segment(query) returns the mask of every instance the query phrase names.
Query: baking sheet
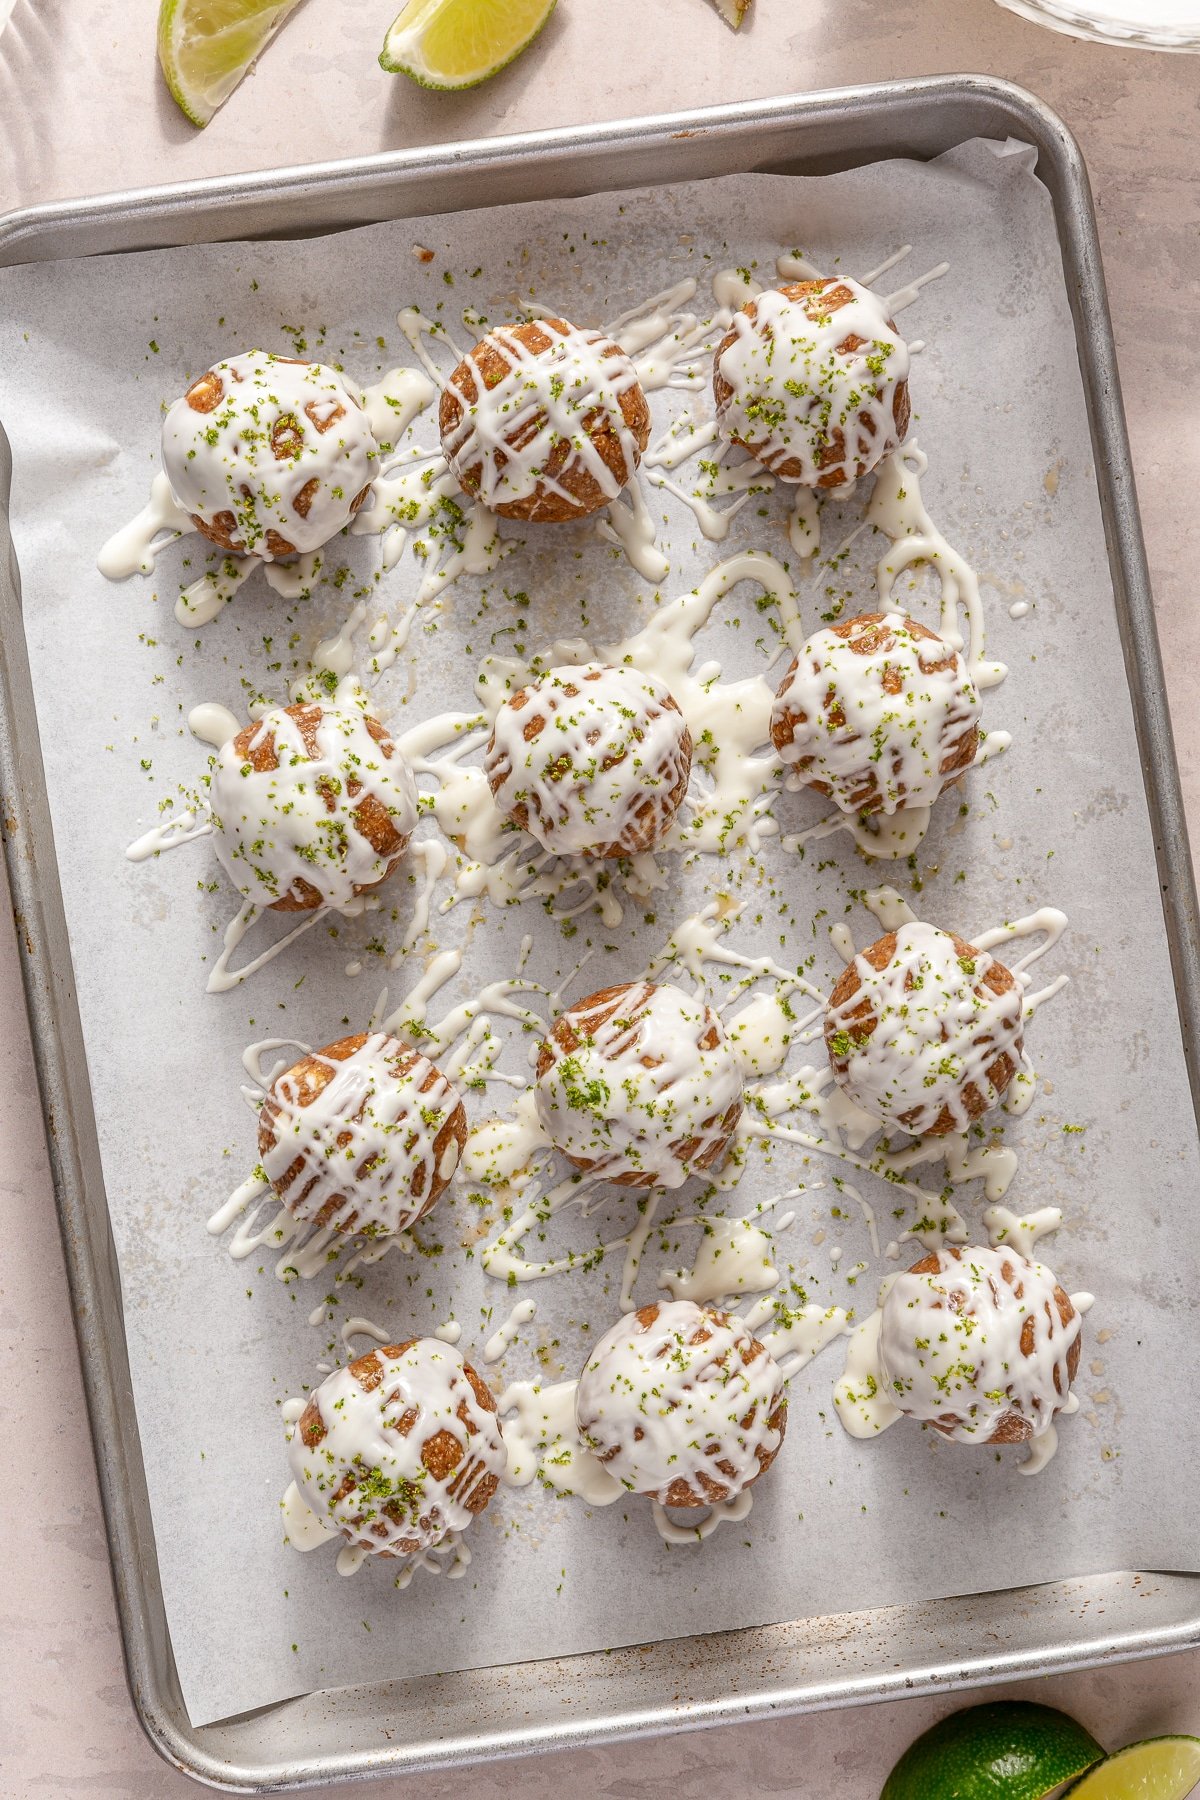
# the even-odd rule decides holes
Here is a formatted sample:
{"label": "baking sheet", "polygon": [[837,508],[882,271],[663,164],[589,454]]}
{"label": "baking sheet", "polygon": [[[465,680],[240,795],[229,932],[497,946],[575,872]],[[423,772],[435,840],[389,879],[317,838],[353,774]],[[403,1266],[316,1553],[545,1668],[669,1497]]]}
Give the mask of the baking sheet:
{"label": "baking sheet", "polygon": [[[14,525],[58,848],[125,1295],[127,1332],[173,1646],[190,1715],[196,1724],[305,1690],[1137,1565],[1195,1566],[1168,1497],[1193,1471],[1155,1372],[1186,1349],[1191,1263],[1174,1227],[1194,1193],[1196,1148],[1077,373],[1049,204],[1021,158],[972,145],[931,166],[891,165],[811,182],[760,177],[418,225],[435,261],[416,262],[411,231],[393,225],[297,245],[224,246],[5,273],[2,412],[15,449]],[[663,1547],[642,1505],[596,1511],[531,1490],[500,1495],[473,1533],[475,1561],[463,1582],[420,1580],[398,1595],[384,1569],[339,1582],[324,1551],[301,1560],[282,1545],[275,1503],[287,1479],[277,1408],[342,1341],[305,1323],[317,1295],[275,1283],[269,1264],[230,1264],[203,1222],[252,1161],[253,1124],[238,1095],[242,1045],[270,1033],[323,1042],[364,1021],[377,994],[379,914],[323,943],[321,926],[254,982],[228,996],[203,995],[204,966],[233,907],[203,844],[133,869],[122,848],[203,762],[182,723],[192,703],[274,693],[346,608],[339,592],[291,606],[255,582],[207,632],[184,634],[170,616],[182,560],[195,541],[164,557],[155,581],[112,588],[93,572],[96,547],[141,501],[153,467],[157,408],[212,359],[257,340],[286,349],[293,333],[364,380],[402,357],[394,307],[413,300],[457,323],[466,305],[496,320],[530,291],[586,323],[609,317],[680,276],[801,246],[818,266],[862,272],[899,246],[915,246],[896,282],[947,257],[953,266],[904,317],[907,332],[929,340],[913,372],[918,436],[932,458],[924,492],[938,523],[984,572],[991,650],[1013,666],[1009,682],[988,696],[986,722],[1014,731],[1009,755],[970,778],[967,815],[938,814],[914,871],[866,866],[841,836],[800,864],[769,843],[761,859],[794,908],[782,925],[765,882],[762,927],[743,915],[736,942],[813,960],[812,979],[831,983],[839,965],[816,914],[848,919],[861,943],[876,931],[847,893],[880,879],[922,884],[920,911],[967,934],[1045,902],[1065,906],[1073,924],[1048,969],[1074,981],[1036,1020],[1030,1046],[1048,1082],[1028,1116],[1005,1127],[1024,1155],[1010,1205],[1062,1204],[1070,1230],[1040,1249],[1071,1289],[1094,1289],[1078,1418],[1065,1424],[1059,1458],[1032,1484],[1015,1467],[900,1427],[872,1446],[845,1439],[828,1402],[836,1349],[794,1380],[788,1441],[748,1520],[699,1546]],[[467,695],[468,663],[514,628],[512,595],[529,592],[527,647],[580,629],[581,599],[593,637],[612,638],[647,615],[652,591],[604,546],[575,532],[457,588],[379,688],[379,709],[397,728]],[[475,1210],[444,1201],[425,1239],[444,1253],[368,1269],[349,1306],[400,1332],[435,1327],[454,1307],[468,1350],[488,1337],[510,1300],[452,1249]],[[526,907],[473,933],[458,991],[514,964],[518,937],[533,927],[538,975],[571,968],[589,937],[608,980],[636,973],[678,916],[739,873],[708,863],[614,932],[587,918],[573,940]],[[878,1272],[864,1233],[829,1186],[808,1196],[775,1256],[815,1300],[869,1310]],[[617,1311],[613,1268],[531,1289],[540,1310],[499,1367],[507,1378],[575,1374],[585,1341]],[[690,514],[669,500],[672,595],[746,543],[789,558],[782,498],[743,511],[719,551],[698,540]],[[752,589],[737,589],[704,644],[734,674],[760,667]],[[736,1211],[800,1179],[827,1179],[784,1148],[737,1191]],[[647,1253],[637,1297],[651,1299],[659,1268],[686,1266],[696,1238],[681,1231]],[[380,602],[399,612],[417,580],[407,557],[380,585]],[[346,539],[332,559],[369,578],[378,546]],[[819,816],[811,797],[784,796],[776,810],[785,831]],[[845,584],[868,603],[871,550],[859,545]],[[451,943],[469,929],[464,907],[438,926]],[[396,947],[411,901],[382,934]]]}

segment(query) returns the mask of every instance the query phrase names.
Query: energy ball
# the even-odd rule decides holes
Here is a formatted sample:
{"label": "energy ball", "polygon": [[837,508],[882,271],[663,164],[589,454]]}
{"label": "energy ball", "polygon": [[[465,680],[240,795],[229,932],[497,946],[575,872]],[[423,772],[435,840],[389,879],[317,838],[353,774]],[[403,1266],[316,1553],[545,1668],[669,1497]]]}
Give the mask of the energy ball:
{"label": "energy ball", "polygon": [[417,820],[417,791],[412,771],[380,721],[362,711],[304,703],[271,710],[243,729],[217,752],[211,778],[210,797],[216,854],[243,898],[279,911],[344,910],[360,894],[381,884],[398,866]]}
{"label": "energy ball", "polygon": [[439,419],[444,454],[462,489],[498,515],[529,521],[563,522],[587,516],[616,498],[633,477],[649,439],[650,411],[633,364],[623,350],[599,331],[578,328],[560,319],[547,318],[492,329],[455,368],[441,396]]}
{"label": "energy ball", "polygon": [[380,1556],[404,1556],[432,1548],[469,1525],[494,1496],[507,1460],[494,1397],[480,1376],[456,1348],[430,1337],[377,1348],[327,1377],[312,1393],[289,1444],[289,1460],[298,1491],[311,1510],[353,1544]]}
{"label": "energy ball", "polygon": [[668,1506],[695,1508],[736,1497],[771,1466],[784,1437],[787,1405],[783,1375],[773,1357],[737,1317],[686,1300],[643,1307],[623,1317],[595,1347],[578,1381],[575,1419],[583,1441],[623,1487]]}
{"label": "energy ball", "polygon": [[224,550],[267,562],[320,548],[339,532],[368,498],[380,450],[357,391],[341,374],[323,365],[255,350],[215,364],[172,405],[164,419],[161,449],[163,468],[177,502],[190,513],[196,529]]}
{"label": "energy ball", "polygon": [[946,1247],[894,1278],[880,1311],[879,1360],[884,1396],[903,1414],[929,1423],[954,1441],[996,1444],[1021,1442],[1044,1432],[1067,1402],[1080,1359],[1081,1319],[1051,1270],[1008,1249]]}
{"label": "energy ball", "polygon": [[414,1224],[434,1207],[455,1171],[468,1132],[465,1110],[456,1089],[434,1064],[419,1051],[381,1032],[346,1037],[306,1056],[274,1079],[259,1114],[258,1145],[264,1173],[287,1210],[303,1222],[369,1237],[391,1236]]}
{"label": "energy ball", "polygon": [[626,856],[652,850],[666,834],[685,796],[691,769],[692,740],[675,700],[662,681],[634,670],[593,663],[555,668],[515,693],[500,708],[485,755],[485,770],[497,805],[506,816],[555,854],[597,857]]}
{"label": "energy ball", "polygon": [[925,626],[897,614],[870,613],[819,631],[806,642],[783,677],[772,712],[771,738],[781,758],[803,784],[830,796],[845,813],[894,813],[902,809],[931,806],[945,787],[972,764],[979,748],[980,699],[961,655]]}
{"label": "energy ball", "polygon": [[786,284],[756,296],[739,311],[714,356],[714,393],[720,431],[782,480],[816,488],[841,487],[870,472],[903,441],[909,425],[909,352],[879,297],[853,280],[834,278]]}
{"label": "energy ball", "polygon": [[640,982],[605,988],[582,999],[557,1017],[537,1053],[535,1098],[538,1117],[551,1142],[576,1167],[630,1187],[679,1186],[693,1173],[709,1170],[724,1159],[744,1106],[740,1067],[717,1016],[704,1001],[671,984]]}
{"label": "energy ball", "polygon": [[834,1079],[851,1100],[884,1123],[920,1136],[962,1132],[1000,1101],[1021,1064],[1023,1053],[1023,990],[1011,971],[955,934],[923,922],[911,922],[888,934],[854,957],[834,987],[827,1008],[824,1033]]}

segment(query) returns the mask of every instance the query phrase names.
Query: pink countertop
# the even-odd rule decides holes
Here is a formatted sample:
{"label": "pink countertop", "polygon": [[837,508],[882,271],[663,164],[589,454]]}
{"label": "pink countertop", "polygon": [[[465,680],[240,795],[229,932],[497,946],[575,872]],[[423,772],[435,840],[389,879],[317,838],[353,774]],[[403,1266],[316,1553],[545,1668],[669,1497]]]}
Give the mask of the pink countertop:
{"label": "pink countertop", "polygon": [[[754,24],[735,39],[700,0],[562,0],[539,48],[491,84],[467,96],[426,95],[375,67],[390,0],[307,0],[225,111],[200,135],[182,121],[156,78],[150,1],[19,0],[0,42],[0,208],[102,189],[905,75],[971,69],[1014,78],[1058,109],[1082,140],[1096,196],[1185,793],[1200,843],[1200,625],[1190,557],[1200,551],[1197,316],[1200,309],[1200,60],[1089,47],[1018,21],[987,0],[756,0]],[[140,1735],[127,1694],[12,936],[0,930],[0,1191],[6,1251],[0,1270],[0,1434],[8,1465],[5,1587],[0,1602],[0,1790],[7,1796],[173,1797],[196,1789],[161,1764]],[[702,1733],[375,1789],[424,1800],[579,1792],[592,1796],[798,1795],[810,1800],[872,1800],[903,1744],[954,1702],[945,1698]],[[1110,1745],[1170,1729],[1200,1731],[1200,1653],[1015,1689],[1068,1707]]]}

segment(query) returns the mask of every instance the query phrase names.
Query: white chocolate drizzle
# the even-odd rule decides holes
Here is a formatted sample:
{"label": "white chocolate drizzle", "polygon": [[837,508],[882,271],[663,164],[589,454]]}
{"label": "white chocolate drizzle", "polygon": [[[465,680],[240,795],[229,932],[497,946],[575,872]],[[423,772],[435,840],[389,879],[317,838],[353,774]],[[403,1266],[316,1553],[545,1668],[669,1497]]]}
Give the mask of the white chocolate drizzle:
{"label": "white chocolate drizzle", "polygon": [[615,1005],[567,1014],[581,1040],[578,1049],[564,1052],[551,1033],[546,1042],[553,1052],[549,1065],[536,1082],[537,1111],[544,1131],[556,1148],[573,1159],[586,1159],[595,1174],[648,1176],[665,1187],[681,1186],[695,1167],[705,1168],[728,1137],[727,1113],[742,1102],[742,1075],[715,1014],[699,1001],[672,984],[631,983]]}
{"label": "white chocolate drizzle", "polygon": [[[278,1204],[261,1165],[229,1195],[207,1222],[210,1235],[222,1236],[236,1226],[227,1248],[236,1261],[265,1248],[276,1251],[275,1276],[284,1283],[329,1276],[332,1288],[309,1321],[319,1325],[359,1269],[378,1261],[392,1250],[411,1255],[414,1242],[404,1230],[365,1239],[357,1233],[349,1237],[330,1223],[316,1228]],[[491,1025],[496,1016],[541,1027],[542,1021],[518,999],[524,992],[545,990],[519,976],[485,985],[475,997],[452,1008],[440,1020],[428,1019],[430,999],[459,972],[461,952],[441,952],[400,1002],[388,1014],[386,989],[378,1002],[370,1026],[377,1042],[385,1037],[418,1043],[431,1068],[435,1058],[444,1086],[487,1078],[503,1044]],[[244,1096],[256,1111],[270,1086],[296,1061],[293,1054],[264,1068],[264,1059],[284,1047],[310,1055],[308,1044],[271,1038],[248,1047],[242,1060],[251,1083]]]}
{"label": "white chocolate drizzle", "polygon": [[[944,1434],[957,1442],[986,1443],[1006,1416],[1014,1415],[1030,1429],[1031,1451],[1020,1472],[1031,1475],[1042,1471],[1057,1450],[1056,1414],[1072,1414],[1079,1404],[1070,1387],[1069,1357],[1092,1296],[1072,1297],[1073,1317],[1063,1324],[1052,1272],[1008,1246],[938,1253],[936,1271],[890,1275],[880,1286],[879,1307],[853,1334],[844,1373],[833,1392],[840,1421],[853,1437],[872,1437],[904,1415],[937,1424]],[[1032,1343],[1024,1344],[1025,1328],[1032,1319]]]}
{"label": "white chocolate drizzle", "polygon": [[316,909],[302,915],[300,922],[254,957],[235,968],[230,966],[242,942],[264,914],[264,909],[248,899],[225,927],[222,942],[222,950],[213,964],[206,981],[206,992],[217,993],[230,991],[264,967],[322,918],[324,909]]}
{"label": "white chocolate drizzle", "polygon": [[211,834],[212,822],[206,808],[194,810],[186,806],[180,811],[169,815],[132,842],[126,849],[127,860],[140,862],[165,850],[171,849]]}
{"label": "white chocolate drizzle", "polygon": [[365,1337],[375,1344],[388,1344],[391,1334],[368,1318],[360,1316],[352,1316],[344,1321],[340,1329],[340,1334],[344,1349],[349,1352],[356,1337]]}
{"label": "white chocolate drizzle", "polygon": [[692,1269],[660,1272],[657,1286],[669,1292],[672,1299],[702,1302],[729,1300],[742,1295],[760,1293],[774,1289],[779,1280],[779,1272],[772,1262],[773,1240],[755,1221],[755,1217],[702,1219],[703,1232]]}
{"label": "white chocolate drizzle", "polygon": [[[905,1414],[923,1420],[953,1421],[948,1431],[953,1440],[986,1442],[1006,1412],[1016,1411],[1036,1435],[1069,1394],[1068,1353],[1080,1330],[1076,1319],[1064,1327],[1054,1298],[1056,1283],[1048,1270],[1006,1250],[973,1248],[957,1254],[939,1252],[937,1272],[898,1274],[884,1306],[879,1341],[880,1365],[887,1391]],[[1034,1320],[1034,1346],[1028,1354],[1019,1348],[1023,1324]]]}
{"label": "white chocolate drizzle", "polygon": [[783,1398],[783,1377],[770,1352],[759,1348],[737,1315],[717,1315],[686,1300],[658,1304],[651,1317],[631,1313],[619,1321],[595,1347],[581,1374],[576,1395],[576,1423],[582,1439],[624,1489],[669,1503],[677,1483],[700,1503],[724,1500],[743,1491],[778,1448],[781,1434],[771,1421]]}
{"label": "white chocolate drizzle", "polygon": [[655,523],[636,479],[628,487],[623,498],[614,499],[597,520],[596,530],[600,537],[620,548],[634,569],[646,580],[655,583],[662,581],[669,571],[669,561],[657,547]]}
{"label": "white chocolate drizzle", "polygon": [[[963,958],[950,934],[919,920],[899,927],[893,954],[883,968],[877,970],[863,953],[853,961],[859,985],[838,1007],[830,1006],[829,1019],[839,1057],[836,1079],[846,1095],[865,1110],[918,1136],[928,1133],[948,1111],[955,1130],[966,1131],[974,1118],[963,1096],[974,1088],[988,1110],[1002,1094],[993,1084],[991,1072],[998,1057],[1018,1066],[1023,1053],[1024,993],[1019,981],[998,993],[985,983],[994,958],[976,945],[974,957]],[[856,1035],[857,1014],[866,1007],[876,1024],[867,1036]]]}
{"label": "white chocolate drizzle", "polygon": [[237,735],[241,723],[231,711],[218,703],[203,702],[190,710],[187,721],[189,729],[193,736],[216,749],[220,749]]}
{"label": "white chocolate drizzle", "polygon": [[754,1489],[747,1487],[729,1499],[709,1506],[694,1524],[683,1524],[680,1520],[691,1515],[679,1511],[675,1519],[659,1501],[651,1501],[652,1514],[657,1531],[666,1545],[702,1543],[723,1524],[741,1522],[747,1518],[753,1506]]}
{"label": "white chocolate drizzle", "polygon": [[97,563],[100,573],[110,580],[122,580],[136,573],[151,574],[158,554],[181,536],[195,529],[189,512],[175,499],[167,474],[159,472],[152,481],[149,501],[145,508],[106,542],[98,556]]}
{"label": "white chocolate drizzle", "polygon": [[985,1209],[982,1216],[991,1246],[996,1249],[1010,1247],[1026,1259],[1031,1259],[1034,1247],[1041,1238],[1058,1230],[1064,1221],[1061,1209],[1051,1206],[1035,1209],[1023,1215],[1015,1213],[1003,1205],[994,1205]]}
{"label": "white chocolate drizzle", "polygon": [[572,1380],[546,1386],[528,1382],[514,1382],[503,1391],[498,1402],[509,1457],[503,1480],[513,1487],[524,1487],[538,1477],[546,1486],[595,1506],[611,1504],[626,1491],[580,1440],[575,1421],[576,1382]]}
{"label": "white chocolate drizzle", "polygon": [[[349,1056],[336,1060],[311,1051],[303,1063],[277,1077],[269,1089],[271,1143],[263,1156],[263,1170],[291,1213],[304,1222],[323,1216],[323,1223],[371,1237],[391,1236],[412,1224],[426,1206],[432,1191],[448,1182],[458,1164],[459,1144],[448,1124],[461,1103],[454,1087],[429,1059],[381,1032],[374,1032]],[[324,1085],[314,1092],[310,1073],[314,1064],[330,1070]]]}
{"label": "white chocolate drizzle", "polygon": [[528,817],[528,828],[546,848],[560,854],[585,855],[618,847],[628,852],[650,848],[663,837],[678,807],[680,786],[686,787],[690,766],[685,723],[660,679],[640,671],[589,663],[554,667],[499,707],[484,763],[498,808],[509,816],[519,807]]}
{"label": "white chocolate drizzle", "polygon": [[888,1396],[879,1365],[879,1341],[883,1307],[897,1275],[884,1278],[879,1291],[879,1307],[853,1330],[848,1348],[843,1373],[834,1385],[833,1398],[838,1419],[850,1436],[861,1439],[875,1437],[903,1416]]}
{"label": "white chocolate drizzle", "polygon": [[[296,1490],[309,1507],[355,1547],[373,1554],[427,1550],[468,1527],[474,1514],[470,1504],[487,1478],[502,1475],[507,1455],[496,1415],[482,1407],[466,1374],[463,1358],[456,1348],[429,1338],[416,1340],[398,1355],[373,1352],[382,1372],[369,1390],[348,1365],[327,1377],[311,1396],[325,1431],[319,1443],[306,1446],[297,1423],[292,1432],[289,1453]],[[449,1473],[438,1477],[425,1462],[426,1445],[446,1434],[458,1441],[459,1452]]]}
{"label": "white chocolate drizzle", "polygon": [[899,809],[932,806],[949,777],[943,771],[979,722],[979,700],[960,654],[939,640],[915,636],[901,614],[891,613],[875,629],[847,634],[829,626],[807,640],[778,690],[771,724],[787,727],[787,740],[779,750],[785,765],[798,765],[797,781],[819,781],[844,812],[860,811],[866,789],[872,788],[871,809],[891,816]]}
{"label": "white chocolate drizzle", "polygon": [[[835,1340],[847,1334],[847,1313],[839,1306],[822,1307],[810,1301],[794,1308],[784,1300],[767,1297],[748,1309],[744,1317],[745,1326],[760,1340],[779,1366],[785,1381],[789,1381]],[[771,1329],[762,1329],[769,1321]]]}
{"label": "white chocolate drizzle", "polygon": [[174,613],[177,623],[189,629],[198,629],[214,621],[258,567],[267,567],[251,557],[241,557],[227,553],[210,560],[204,573],[185,586],[177,597]]}
{"label": "white chocolate drizzle", "polygon": [[[725,1036],[740,1066],[745,1102],[721,1186],[736,1183],[749,1144],[762,1137],[777,1140],[887,1180],[891,1193],[906,1196],[914,1213],[900,1240],[916,1238],[929,1249],[967,1241],[966,1225],[945,1187],[929,1190],[906,1178],[908,1171],[928,1162],[944,1162],[947,1182],[957,1185],[982,1179],[986,1198],[992,1205],[1002,1200],[1017,1170],[1016,1151],[994,1139],[974,1144],[965,1132],[917,1140],[904,1149],[880,1134],[880,1120],[834,1087],[830,1069],[804,1065],[776,1079],[791,1051],[819,1039],[825,998],[806,978],[765,958],[743,956],[724,939],[741,908],[724,897],[678,924],[660,953],[647,964],[646,979],[657,981],[666,972],[686,973],[702,988],[706,964],[744,972],[722,1007]],[[763,1206],[747,1222],[701,1216],[657,1218],[657,1196],[637,1198],[637,1216],[624,1232],[530,1257],[523,1245],[534,1233],[544,1246],[553,1219],[570,1210],[586,1218],[603,1185],[604,1169],[546,1184],[541,1173],[549,1139],[531,1093],[523,1094],[512,1116],[487,1120],[472,1130],[461,1167],[466,1182],[505,1199],[505,1221],[480,1252],[483,1269],[501,1282],[527,1282],[596,1268],[615,1252],[624,1252],[621,1305],[631,1307],[633,1284],[649,1232],[692,1223],[712,1233],[716,1281],[725,1239],[743,1240],[747,1258],[724,1263],[727,1270],[764,1268],[771,1258],[755,1233]],[[1019,961],[1014,972],[1023,991],[1028,963],[1047,949],[1064,918],[1052,908],[1000,928],[1004,938],[1040,934],[1043,941]],[[902,928],[911,911],[894,889],[871,890],[867,902],[882,922]],[[863,1211],[873,1248],[877,1243],[869,1203],[840,1176],[838,1182]],[[783,1122],[798,1109],[812,1114],[816,1129]],[[814,1009],[797,1014],[790,998],[799,993],[818,1002]],[[706,1283],[704,1243],[691,1278]],[[725,1292],[753,1291],[740,1273]],[[756,982],[770,982],[770,990],[753,995]],[[1032,1069],[1023,1070],[1032,1094]]]}
{"label": "white chocolate drizzle", "polygon": [[686,307],[698,291],[695,279],[688,277],[623,313],[606,327],[606,333],[632,357],[638,380],[646,394],[666,387],[692,389],[708,384],[707,352],[711,349],[712,322],[700,319]]}
{"label": "white chocolate drizzle", "polygon": [[[314,1510],[301,1495],[294,1480],[287,1487],[280,1503],[285,1533],[285,1542],[298,1552],[306,1552],[319,1548],[332,1541],[343,1541],[341,1534],[322,1514]],[[303,1402],[299,1402],[300,1409],[303,1410]]]}
{"label": "white chocolate drizzle", "polygon": [[[612,341],[602,333],[543,317],[539,328],[550,341],[548,348],[532,349],[513,328],[494,327],[484,339],[488,352],[506,367],[501,379],[487,386],[476,369],[471,400],[450,383],[444,391],[458,398],[458,419],[444,434],[443,445],[449,468],[459,481],[470,473],[484,506],[492,508],[525,500],[540,490],[577,506],[564,477],[583,471],[610,501],[622,490],[640,460],[640,448],[622,413],[621,398],[639,385],[635,368],[624,353],[614,355]],[[605,461],[586,426],[597,414],[619,446],[626,480],[620,479]],[[570,460],[557,475],[550,473],[551,456],[563,442],[571,446]]]}
{"label": "white chocolate drizzle", "polygon": [[1003,680],[1007,672],[1005,665],[986,660],[983,610],[977,575],[965,558],[947,542],[924,506],[920,484],[929,462],[914,438],[880,464],[867,511],[867,521],[892,538],[892,549],[881,558],[875,571],[881,611],[895,610],[895,587],[901,576],[918,562],[927,562],[936,570],[941,584],[941,616],[938,636],[965,655],[968,674],[976,689],[988,689]]}
{"label": "white chocolate drizzle", "polygon": [[[343,912],[363,889],[377,883],[389,872],[389,859],[376,850],[355,815],[368,799],[387,816],[396,835],[406,841],[417,821],[417,797],[411,772],[400,751],[386,756],[359,709],[324,707],[316,721],[311,749],[297,719],[286,708],[273,708],[259,720],[243,757],[230,739],[214,759],[210,791],[217,856],[231,881],[245,898],[266,906],[294,894],[298,881],[319,892],[322,906]],[[257,750],[273,741],[275,767],[259,769],[252,763]]]}
{"label": "white chocolate drizzle", "polygon": [[516,1341],[521,1328],[532,1320],[537,1310],[536,1302],[531,1299],[523,1299],[515,1304],[508,1316],[487,1341],[482,1352],[483,1360],[489,1364],[499,1361]]}
{"label": "white chocolate drizzle", "polygon": [[[872,469],[897,446],[894,397],[910,371],[907,346],[889,323],[887,305],[854,280],[838,278],[828,288],[850,297],[835,310],[823,309],[821,294],[795,301],[776,288],[754,297],[755,318],[742,309],[732,319],[736,340],[717,355],[716,370],[732,391],[718,410],[723,433],[753,448],[756,458],[783,478],[813,487],[839,473],[844,483]],[[861,347],[850,352],[839,348],[849,338],[858,338]],[[840,461],[831,462],[829,454],[840,444]]]}
{"label": "white chocolate drizzle", "polygon": [[[182,590],[175,606],[176,621],[191,630],[212,622],[257,568],[283,596],[296,599],[311,592],[323,565],[319,550],[349,522],[354,532],[385,533],[383,566],[390,569],[402,546],[405,526],[416,527],[432,519],[444,494],[454,492],[453,479],[416,490],[394,471],[414,449],[403,443],[415,419],[436,397],[437,387],[417,368],[393,369],[362,393],[338,371],[254,352],[214,367],[234,400],[204,414],[179,399],[169,411],[163,430],[163,471],[154,477],[148,507],[106,543],[97,561],[102,574],[113,580],[152,572],[157,554],[180,536],[197,530],[194,517],[232,516],[231,540],[249,555],[231,549],[210,559],[205,571]],[[497,559],[494,537],[456,507],[446,524],[462,520],[465,539],[447,544],[445,560],[456,565],[430,574],[425,599],[460,572],[485,572]],[[298,553],[283,562],[265,539],[269,529]],[[243,396],[235,384],[235,368],[250,391]],[[296,512],[293,499],[304,490],[304,514]],[[282,461],[270,440],[278,426]]]}
{"label": "white chocolate drizzle", "polygon": [[315,363],[305,364],[254,350],[218,363],[169,408],[162,429],[162,466],[175,499],[187,513],[211,525],[231,516],[230,549],[263,560],[318,549],[350,521],[357,497],[370,485],[378,459],[378,446],[359,394],[335,371]]}

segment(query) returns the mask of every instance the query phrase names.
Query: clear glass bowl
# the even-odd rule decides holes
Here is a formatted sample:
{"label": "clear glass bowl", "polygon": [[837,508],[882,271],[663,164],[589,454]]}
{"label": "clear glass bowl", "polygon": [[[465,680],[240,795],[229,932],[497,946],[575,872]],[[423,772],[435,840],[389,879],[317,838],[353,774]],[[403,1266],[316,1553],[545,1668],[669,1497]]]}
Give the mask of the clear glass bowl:
{"label": "clear glass bowl", "polygon": [[1127,47],[1200,52],[1200,0],[998,0],[1000,4],[1019,15],[1062,32],[1098,42]]}

